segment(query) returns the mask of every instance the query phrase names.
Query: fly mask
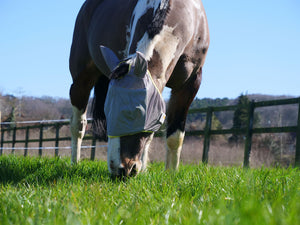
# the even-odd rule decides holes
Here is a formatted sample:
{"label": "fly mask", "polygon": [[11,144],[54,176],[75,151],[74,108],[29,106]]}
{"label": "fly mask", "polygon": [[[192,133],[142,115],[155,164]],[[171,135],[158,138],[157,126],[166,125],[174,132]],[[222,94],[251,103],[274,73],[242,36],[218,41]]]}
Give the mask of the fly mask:
{"label": "fly mask", "polygon": [[[110,73],[109,79],[111,78],[104,106],[104,110],[107,121],[107,133],[110,138],[130,135],[142,132],[156,132],[164,122],[166,108],[165,103],[148,70],[148,65],[146,60],[142,53],[138,52],[133,56],[121,62],[128,64],[128,73],[120,77],[112,78]],[[100,46],[103,57],[110,71],[112,71],[120,65],[120,61],[113,51],[106,47]]]}

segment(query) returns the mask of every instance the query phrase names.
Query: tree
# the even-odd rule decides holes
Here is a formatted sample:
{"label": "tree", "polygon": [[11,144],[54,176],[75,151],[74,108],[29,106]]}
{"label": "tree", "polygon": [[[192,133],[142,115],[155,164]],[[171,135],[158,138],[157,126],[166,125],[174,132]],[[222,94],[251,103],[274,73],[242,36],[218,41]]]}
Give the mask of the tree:
{"label": "tree", "polygon": [[222,124],[218,119],[214,113],[213,113],[212,117],[212,121],[211,128],[213,130],[221,130],[223,128]]}
{"label": "tree", "polygon": [[[248,124],[248,107],[250,103],[250,101],[247,95],[245,95],[241,94],[238,98],[237,108],[234,113],[233,122],[233,128],[235,129],[239,129],[246,128]],[[243,137],[236,132],[235,131],[231,137],[230,137],[229,141],[238,143],[237,142],[243,138]],[[257,113],[254,114],[253,122],[253,126],[254,126],[258,125],[260,120],[259,118],[259,114]]]}
{"label": "tree", "polygon": [[[223,127],[221,122],[219,120],[215,114],[216,113],[213,113],[212,118],[211,129],[214,130],[222,130]],[[213,140],[220,140],[222,138],[223,140],[224,136],[225,135],[212,135],[211,138]]]}
{"label": "tree", "polygon": [[248,116],[248,106],[250,102],[249,98],[245,95],[241,94],[238,98],[238,102],[237,106],[238,106],[234,113],[233,122],[233,128],[244,128],[247,126]]}
{"label": "tree", "polygon": [[[9,122],[10,124],[5,125],[1,125],[1,130],[7,128],[11,128],[11,129],[15,127],[16,126],[15,121],[16,123],[16,111],[14,106],[13,106],[9,115],[7,116],[9,117],[2,122]],[[9,137],[11,135],[11,131],[9,131],[8,133]]]}

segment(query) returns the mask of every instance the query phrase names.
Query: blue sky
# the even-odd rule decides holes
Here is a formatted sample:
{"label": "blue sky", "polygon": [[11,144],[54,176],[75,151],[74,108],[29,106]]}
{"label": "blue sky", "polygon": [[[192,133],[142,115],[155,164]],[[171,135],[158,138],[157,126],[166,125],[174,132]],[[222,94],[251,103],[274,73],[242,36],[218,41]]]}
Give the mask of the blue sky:
{"label": "blue sky", "polygon": [[[221,1],[203,0],[209,23],[211,42],[203,72],[203,79],[197,97],[221,98],[225,97],[234,98],[243,93],[253,94],[257,93],[264,94],[300,96],[300,0],[235,0]],[[50,1],[32,0],[0,0],[0,93],[5,94],[23,95],[40,97],[47,96],[68,98],[69,87],[72,82],[68,67],[68,60],[74,24],[77,14],[84,0],[54,0]],[[163,95],[167,97],[168,91]]]}

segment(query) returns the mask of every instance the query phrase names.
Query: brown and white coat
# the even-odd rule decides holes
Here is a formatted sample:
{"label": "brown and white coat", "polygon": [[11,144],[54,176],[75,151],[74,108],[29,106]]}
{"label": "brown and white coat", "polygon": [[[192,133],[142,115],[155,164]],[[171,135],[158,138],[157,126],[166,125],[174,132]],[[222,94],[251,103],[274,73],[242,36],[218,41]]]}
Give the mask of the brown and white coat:
{"label": "brown and white coat", "polygon": [[[167,111],[167,134],[166,146],[167,150],[166,169],[178,169],[180,154],[183,142],[185,123],[188,109],[198,90],[201,82],[202,70],[209,45],[209,33],[206,15],[201,0],[87,0],[81,8],[76,21],[70,57],[70,69],[73,81],[70,91],[70,96],[73,107],[73,116],[71,121],[72,141],[72,162],[77,162],[80,158],[80,147],[86,125],[86,109],[91,89],[95,87],[94,117],[95,123],[99,127],[105,129],[105,118],[103,107],[109,81],[107,77],[110,72],[106,65],[100,50],[99,45],[106,46],[113,50],[120,59],[129,58],[138,51],[144,54],[148,64],[148,68],[157,87],[162,92],[165,86],[172,89]],[[108,140],[108,164],[110,172],[115,175],[130,175],[145,169],[148,157],[148,149],[154,134],[137,134]],[[98,132],[99,136],[105,136],[105,132]]]}

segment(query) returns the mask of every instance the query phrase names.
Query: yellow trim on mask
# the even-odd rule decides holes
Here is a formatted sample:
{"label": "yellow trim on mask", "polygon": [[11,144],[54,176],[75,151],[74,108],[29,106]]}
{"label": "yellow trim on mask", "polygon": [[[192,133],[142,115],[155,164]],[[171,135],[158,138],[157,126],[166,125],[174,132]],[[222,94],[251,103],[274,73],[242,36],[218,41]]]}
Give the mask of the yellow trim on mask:
{"label": "yellow trim on mask", "polygon": [[164,100],[162,95],[160,91],[156,85],[156,84],[153,79],[149,70],[147,68],[147,73],[149,73],[149,76],[154,86],[160,95],[160,96],[162,99],[163,100]]}

